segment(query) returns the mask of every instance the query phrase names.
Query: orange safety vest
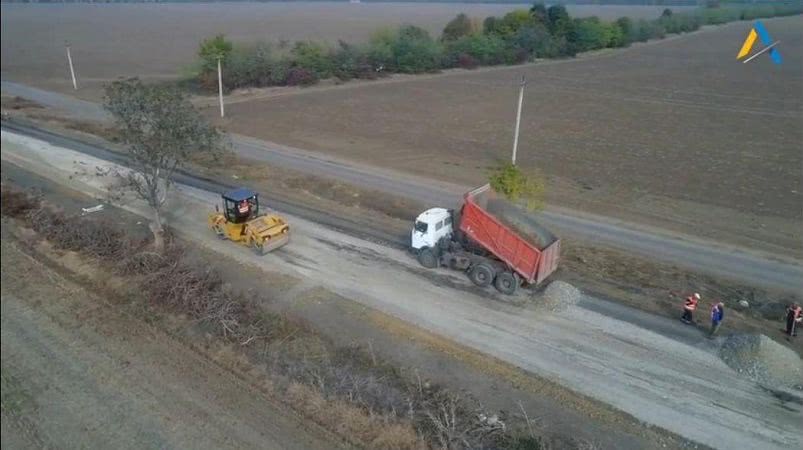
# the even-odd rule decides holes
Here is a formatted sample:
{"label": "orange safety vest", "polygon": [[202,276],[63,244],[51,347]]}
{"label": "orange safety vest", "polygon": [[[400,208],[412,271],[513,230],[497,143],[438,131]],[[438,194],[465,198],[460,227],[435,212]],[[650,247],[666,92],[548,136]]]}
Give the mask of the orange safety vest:
{"label": "orange safety vest", "polygon": [[685,300],[684,309],[691,311],[693,311],[696,309],[698,301],[694,296],[690,296]]}

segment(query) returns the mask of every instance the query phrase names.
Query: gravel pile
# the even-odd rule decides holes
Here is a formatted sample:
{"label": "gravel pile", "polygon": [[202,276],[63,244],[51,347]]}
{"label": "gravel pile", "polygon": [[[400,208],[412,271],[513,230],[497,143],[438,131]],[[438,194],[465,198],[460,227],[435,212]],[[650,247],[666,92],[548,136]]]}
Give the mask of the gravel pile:
{"label": "gravel pile", "polygon": [[570,284],[562,281],[553,281],[545,290],[542,296],[541,301],[537,304],[551,311],[556,312],[566,311],[577,303],[581,296],[581,292],[577,288]]}
{"label": "gravel pile", "polygon": [[770,385],[781,385],[787,387],[793,387],[803,384],[803,365],[799,356],[792,350],[787,348],[764,335],[732,335],[727,338],[720,350],[720,356],[731,368],[761,384]]}

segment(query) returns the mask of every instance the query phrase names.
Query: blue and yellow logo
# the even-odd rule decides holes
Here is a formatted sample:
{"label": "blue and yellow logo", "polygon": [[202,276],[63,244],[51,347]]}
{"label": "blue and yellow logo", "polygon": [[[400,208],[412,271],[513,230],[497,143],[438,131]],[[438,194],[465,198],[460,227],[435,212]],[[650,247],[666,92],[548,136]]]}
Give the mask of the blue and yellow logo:
{"label": "blue and yellow logo", "polygon": [[760,21],[756,21],[753,26],[743,44],[737,56],[737,59],[742,59],[750,53],[757,38],[760,37],[762,43],[765,47],[742,62],[747,63],[763,53],[768,52],[771,58],[775,64],[782,64],[782,58],[780,53],[776,47],[781,41],[774,42],[764,26]]}

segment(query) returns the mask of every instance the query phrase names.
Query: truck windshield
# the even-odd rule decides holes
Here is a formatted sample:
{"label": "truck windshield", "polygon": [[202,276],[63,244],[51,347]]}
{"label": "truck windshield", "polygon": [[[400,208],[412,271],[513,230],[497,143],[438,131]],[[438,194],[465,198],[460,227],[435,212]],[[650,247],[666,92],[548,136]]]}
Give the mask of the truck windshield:
{"label": "truck windshield", "polygon": [[422,233],[426,233],[428,228],[428,224],[420,221],[416,221],[415,226],[415,230]]}

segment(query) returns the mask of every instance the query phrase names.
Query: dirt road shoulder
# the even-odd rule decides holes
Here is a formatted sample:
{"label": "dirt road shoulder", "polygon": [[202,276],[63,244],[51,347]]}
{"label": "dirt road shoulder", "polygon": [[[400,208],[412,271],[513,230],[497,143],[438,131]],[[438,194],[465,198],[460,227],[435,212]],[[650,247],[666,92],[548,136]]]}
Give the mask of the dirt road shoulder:
{"label": "dirt road shoulder", "polygon": [[3,442],[28,441],[33,447],[144,448],[331,448],[338,445],[321,436],[273,404],[255,388],[197,354],[147,323],[134,318],[82,288],[26,254],[7,234],[8,226],[4,222],[2,245],[2,370]]}

